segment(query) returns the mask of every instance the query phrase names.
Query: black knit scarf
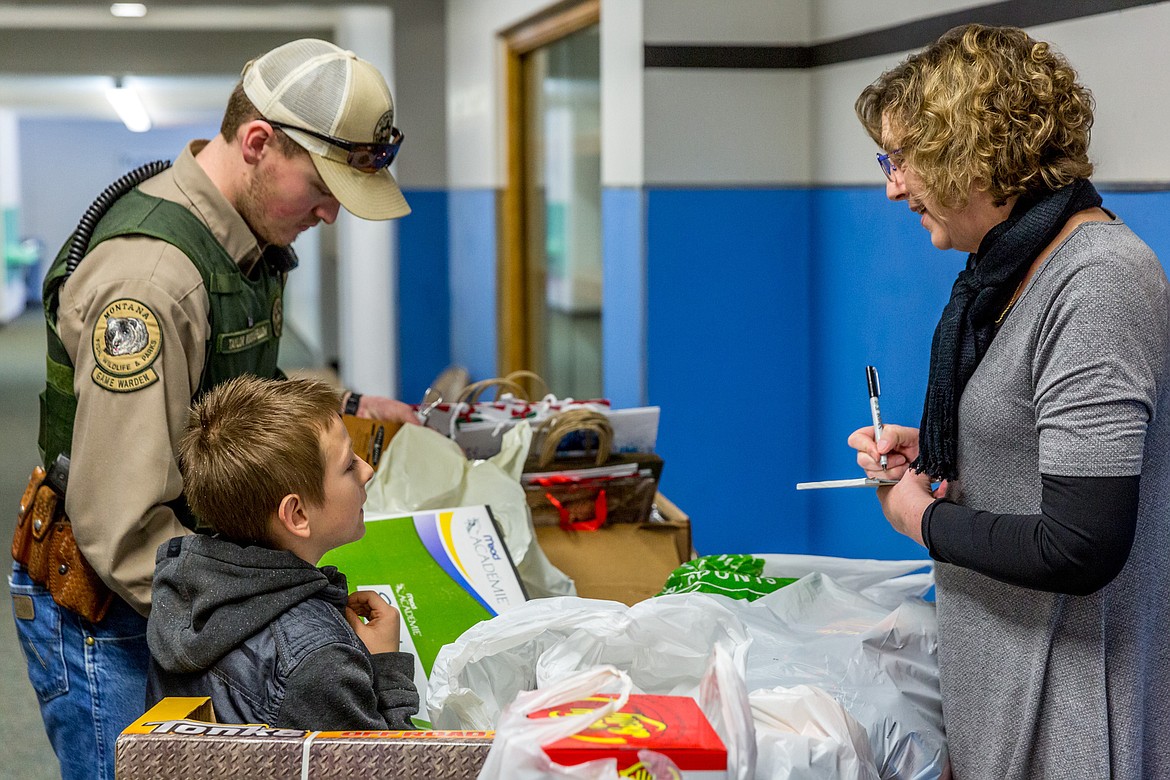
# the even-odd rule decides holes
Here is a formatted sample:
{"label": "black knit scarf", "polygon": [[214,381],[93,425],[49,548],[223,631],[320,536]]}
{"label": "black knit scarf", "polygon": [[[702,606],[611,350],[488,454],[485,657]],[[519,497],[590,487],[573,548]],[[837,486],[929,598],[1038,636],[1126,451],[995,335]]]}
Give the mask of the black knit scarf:
{"label": "black knit scarf", "polygon": [[1028,199],[1021,197],[1006,220],[990,230],[981,242],[977,252],[969,255],[966,267],[958,276],[933,336],[928,384],[920,433],[919,456],[912,466],[936,479],[957,478],[957,440],[958,406],[963,390],[989,346],[997,330],[996,320],[1037,255],[1060,231],[1074,213],[1101,205],[1102,198],[1088,180],[1078,180],[1062,188]]}

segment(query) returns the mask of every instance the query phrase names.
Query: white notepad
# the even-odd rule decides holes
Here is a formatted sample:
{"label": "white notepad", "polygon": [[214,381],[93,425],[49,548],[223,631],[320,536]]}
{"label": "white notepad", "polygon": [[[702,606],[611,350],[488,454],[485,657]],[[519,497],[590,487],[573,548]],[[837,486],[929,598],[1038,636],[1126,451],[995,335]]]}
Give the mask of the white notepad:
{"label": "white notepad", "polygon": [[811,489],[836,488],[867,487],[874,487],[897,484],[897,480],[878,478],[869,478],[864,477],[858,478],[797,483],[796,489],[800,490]]}

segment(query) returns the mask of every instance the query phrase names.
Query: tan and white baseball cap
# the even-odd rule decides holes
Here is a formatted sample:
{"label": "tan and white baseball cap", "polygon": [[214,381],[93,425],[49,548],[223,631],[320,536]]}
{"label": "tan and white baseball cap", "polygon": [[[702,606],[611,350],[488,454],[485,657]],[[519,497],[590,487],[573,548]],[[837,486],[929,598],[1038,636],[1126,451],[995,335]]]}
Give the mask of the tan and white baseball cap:
{"label": "tan and white baseball cap", "polygon": [[362,219],[381,220],[404,216],[411,211],[388,167],[369,173],[349,166],[347,150],[294,128],[299,128],[354,143],[389,143],[393,131],[394,103],[384,78],[372,64],[324,40],[302,39],[282,45],[243,66],[242,83],[245,94],[265,118],[281,124],[281,129],[308,152],[324,182],[345,209]]}

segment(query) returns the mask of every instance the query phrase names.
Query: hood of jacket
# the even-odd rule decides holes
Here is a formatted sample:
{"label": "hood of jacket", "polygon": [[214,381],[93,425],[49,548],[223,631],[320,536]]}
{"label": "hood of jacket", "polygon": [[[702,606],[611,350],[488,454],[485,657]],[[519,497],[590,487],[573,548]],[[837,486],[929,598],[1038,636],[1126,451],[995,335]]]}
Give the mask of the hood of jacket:
{"label": "hood of jacket", "polygon": [[348,598],[346,578],[332,566],[318,568],[287,551],[240,545],[208,535],[197,534],[174,538],[158,548],[152,594],[152,607],[147,626],[148,643],[154,660],[166,671],[184,673],[205,670],[234,648],[264,628],[291,607],[310,598],[320,598],[343,609]]}

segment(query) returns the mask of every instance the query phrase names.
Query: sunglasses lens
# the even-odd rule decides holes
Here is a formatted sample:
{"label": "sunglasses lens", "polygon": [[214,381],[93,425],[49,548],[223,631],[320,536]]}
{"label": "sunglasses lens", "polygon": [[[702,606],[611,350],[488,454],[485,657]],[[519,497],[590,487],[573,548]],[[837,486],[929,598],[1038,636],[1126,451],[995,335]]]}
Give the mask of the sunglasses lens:
{"label": "sunglasses lens", "polygon": [[389,145],[361,145],[355,147],[348,155],[348,164],[357,170],[368,173],[374,173],[387,167],[393,162],[397,148]]}
{"label": "sunglasses lens", "polygon": [[356,148],[348,155],[348,164],[352,167],[360,171],[368,173],[373,173],[380,169],[376,162],[376,155],[366,148]]}

